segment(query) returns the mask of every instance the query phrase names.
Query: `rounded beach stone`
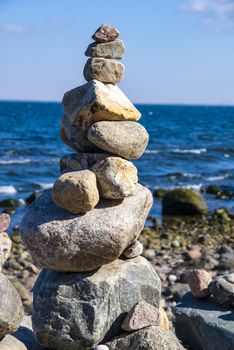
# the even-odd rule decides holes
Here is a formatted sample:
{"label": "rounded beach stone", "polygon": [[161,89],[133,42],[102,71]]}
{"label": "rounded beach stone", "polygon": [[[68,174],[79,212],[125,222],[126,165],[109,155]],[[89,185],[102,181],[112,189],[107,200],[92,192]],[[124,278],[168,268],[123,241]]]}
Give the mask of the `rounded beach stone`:
{"label": "rounded beach stone", "polygon": [[103,160],[95,164],[91,169],[95,173],[97,177],[98,187],[101,197],[108,199],[122,199],[129,196],[133,195],[138,180],[137,173],[137,168],[130,162],[124,159],[117,157],[108,157]]}
{"label": "rounded beach stone", "polygon": [[89,141],[101,149],[105,151],[110,152],[125,158],[130,159],[136,159],[142,156],[145,150],[148,143],[149,137],[148,133],[143,126],[138,123],[134,122],[123,121],[118,122],[110,121],[101,121],[93,124],[89,127],[87,138],[88,136]]}
{"label": "rounded beach stone", "polygon": [[89,170],[98,162],[107,158],[108,157],[112,156],[112,154],[108,153],[100,152],[102,153],[75,153],[69,154],[65,156],[60,159],[60,169],[61,173],[65,173],[67,172],[84,170],[89,169]]}
{"label": "rounded beach stone", "polygon": [[61,273],[46,269],[42,270],[34,287],[34,298],[32,316],[34,333],[39,343],[43,346],[60,350],[68,349],[71,350],[80,350],[89,349],[96,346],[101,342],[104,343],[121,333],[121,325],[126,314],[138,300],[143,300],[150,303],[157,308],[160,301],[161,282],[155,271],[149,262],[141,256],[137,258],[125,261],[118,259],[109,264],[104,265],[95,271],[83,273]]}
{"label": "rounded beach stone", "polygon": [[101,58],[91,58],[89,59],[88,59],[84,67],[83,74],[85,79],[88,81],[95,79],[104,83],[114,83],[112,84],[118,83],[123,79],[124,73],[124,65],[121,63],[111,59]]}
{"label": "rounded beach stone", "polygon": [[92,39],[99,43],[101,43],[113,41],[118,38],[119,34],[120,34],[119,30],[115,28],[109,24],[103,24],[96,30],[97,31],[93,34]]}
{"label": "rounded beach stone", "polygon": [[0,214],[0,232],[3,232],[7,230],[10,224],[10,216],[8,214],[4,213],[2,214]]}
{"label": "rounded beach stone", "polygon": [[186,350],[181,344],[174,334],[170,330],[166,330],[162,329],[158,326],[151,326],[140,330],[126,334],[126,333],[117,337],[109,342],[106,343],[110,350],[154,350]]}
{"label": "rounded beach stone", "polygon": [[182,188],[178,188],[168,192],[162,199],[162,209],[163,215],[189,215],[204,214],[208,211],[206,203],[202,195],[196,191],[191,189]]}
{"label": "rounded beach stone", "polygon": [[133,196],[127,197],[123,200],[106,200],[102,199],[95,208],[84,215],[73,215],[57,206],[52,200],[50,191],[46,191],[43,195],[32,203],[21,223],[20,230],[21,236],[27,247],[31,253],[35,263],[41,267],[48,267],[55,270],[62,271],[91,271],[118,258],[128,246],[137,240],[144,226],[145,221],[152,205],[152,193],[146,188],[137,183],[135,192]]}
{"label": "rounded beach stone", "polygon": [[210,283],[209,287],[210,291],[210,292],[216,301],[217,302],[225,308],[234,308],[234,284],[233,282],[234,274],[230,274],[232,275],[226,275],[218,277]]}
{"label": "rounded beach stone", "polygon": [[212,279],[211,275],[207,272],[205,270],[197,269],[193,269],[188,276],[188,282],[192,293],[194,297],[199,298],[204,298],[209,296],[210,295],[209,284],[211,283]]}
{"label": "rounded beach stone", "polygon": [[116,40],[111,42],[105,43],[99,43],[99,44],[95,42],[90,44],[87,49],[85,53],[86,56],[91,57],[100,57],[114,59],[122,59],[125,53],[125,49],[124,42],[121,40]]}
{"label": "rounded beach stone", "polygon": [[92,349],[95,350],[109,350],[109,348],[105,345],[99,345],[94,348]]}
{"label": "rounded beach stone", "polygon": [[54,185],[52,191],[52,197],[54,201],[57,205],[71,213],[75,214],[84,213],[91,210],[96,206],[99,201],[99,193],[97,187],[96,177],[94,173],[89,170],[81,170],[83,171],[78,171],[66,173],[60,176]]}
{"label": "rounded beach stone", "polygon": [[152,305],[142,300],[134,305],[125,318],[122,324],[121,325],[121,329],[124,331],[130,332],[134,331],[150,326],[159,325],[160,321],[160,317],[159,310]]}
{"label": "rounded beach stone", "polygon": [[8,235],[4,232],[0,232],[0,272],[1,270],[1,269],[6,260],[9,258],[11,250],[12,244],[12,242]]}
{"label": "rounded beach stone", "polygon": [[17,330],[19,326],[24,313],[23,306],[19,295],[16,290],[8,279],[0,272],[0,338]]}
{"label": "rounded beach stone", "polygon": [[130,259],[138,256],[142,254],[143,250],[143,246],[138,240],[135,242],[126,249],[124,251],[122,255],[126,258],[130,258]]}

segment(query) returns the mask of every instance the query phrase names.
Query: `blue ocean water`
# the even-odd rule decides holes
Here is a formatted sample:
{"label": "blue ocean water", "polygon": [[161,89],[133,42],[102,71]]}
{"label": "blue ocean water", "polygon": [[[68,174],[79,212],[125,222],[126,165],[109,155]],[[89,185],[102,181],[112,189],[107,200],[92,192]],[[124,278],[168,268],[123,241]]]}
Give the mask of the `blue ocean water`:
{"label": "blue ocean water", "polygon": [[[139,171],[139,179],[141,183],[149,187],[152,191],[157,188],[192,187],[199,190],[203,187],[211,183],[234,186],[234,107],[140,105],[136,105],[142,114],[141,122],[146,128],[150,135],[150,141],[147,150],[142,158],[134,162]],[[64,155],[73,152],[62,143],[59,137],[59,124],[62,113],[62,107],[60,103],[14,102],[2,102],[0,104],[0,199],[11,198],[19,198],[23,200],[33,192],[50,187],[59,175],[59,158]],[[234,210],[233,199],[218,200],[211,196],[206,196],[210,210],[222,206]],[[151,214],[160,215],[160,202],[156,200]],[[25,211],[22,205],[21,212]]]}

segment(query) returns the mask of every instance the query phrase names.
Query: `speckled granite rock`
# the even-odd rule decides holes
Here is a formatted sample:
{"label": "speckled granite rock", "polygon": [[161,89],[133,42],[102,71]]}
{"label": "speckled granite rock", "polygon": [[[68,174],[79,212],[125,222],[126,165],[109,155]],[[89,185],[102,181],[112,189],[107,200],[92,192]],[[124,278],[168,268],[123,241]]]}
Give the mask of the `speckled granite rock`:
{"label": "speckled granite rock", "polygon": [[108,24],[103,24],[96,30],[97,31],[93,34],[92,39],[99,43],[114,41],[116,39],[117,39],[120,33],[118,29],[114,28],[112,25]]}
{"label": "speckled granite rock", "polygon": [[151,326],[132,333],[125,333],[121,336],[111,341],[106,343],[110,350],[183,350],[184,348],[180,343],[173,333],[169,330],[164,330],[157,326]]}
{"label": "speckled granite rock", "polygon": [[175,323],[176,334],[180,340],[192,350],[216,350],[220,349],[225,350],[232,350],[234,347],[234,315],[232,311],[226,310],[217,304],[211,297],[208,299],[195,299],[189,291],[184,297],[181,302],[174,309],[174,313],[176,318]]}
{"label": "speckled granite rock", "polygon": [[226,308],[234,309],[234,273],[218,277],[210,283],[209,288],[209,290],[212,295],[217,302],[221,305]]}
{"label": "speckled granite rock", "polygon": [[194,297],[199,298],[204,298],[209,296],[210,294],[209,287],[208,289],[210,282],[211,284],[212,279],[211,275],[207,271],[199,269],[193,269],[188,276],[188,282],[192,293]]}
{"label": "speckled granite rock", "polygon": [[91,169],[95,174],[97,178],[97,182],[101,198],[102,197],[108,199],[122,199],[129,196],[133,195],[135,191],[137,182],[138,182],[137,169],[132,163],[126,160],[119,157],[107,157],[94,165]]}
{"label": "speckled granite rock", "polygon": [[3,213],[1,214],[0,215],[0,232],[3,232],[7,230],[10,224],[10,216],[8,214],[4,213]]}
{"label": "speckled granite rock", "polygon": [[112,153],[128,159],[136,159],[140,157],[144,152],[147,146],[149,138],[148,134],[144,127],[138,123],[128,121],[122,122],[114,122],[103,121],[94,123],[89,129],[88,132],[88,137],[89,141],[104,151],[110,152]]}
{"label": "speckled granite rock", "polygon": [[143,227],[149,211],[152,205],[152,196],[150,191],[146,188],[138,184],[135,192],[133,196],[127,197],[122,201],[118,200],[101,200],[95,209],[83,215],[74,215],[67,212],[60,208],[53,202],[50,191],[48,191],[38,199],[31,204],[21,224],[20,229],[21,236],[31,253],[36,264],[43,267],[48,267],[60,271],[88,271],[110,262],[119,257],[126,248],[138,238]]}
{"label": "speckled granite rock", "polygon": [[84,67],[83,73],[85,80],[89,81],[95,79],[104,83],[111,83],[116,84],[120,82],[123,78],[124,76],[124,70],[125,68],[123,64],[117,61],[111,59],[103,58],[91,58],[89,59],[88,59]]}
{"label": "speckled granite rock", "polygon": [[138,257],[130,260],[116,260],[109,264],[102,266],[96,271],[84,273],[61,273],[50,270],[44,269],[39,276],[34,288],[34,298],[32,318],[35,335],[39,342],[44,346],[49,346],[58,350],[79,350],[88,349],[111,339],[115,336],[121,333],[121,324],[126,314],[138,300],[144,300],[157,307],[159,306],[160,296],[160,289],[161,283],[155,271],[149,262],[142,257]]}
{"label": "speckled granite rock", "polygon": [[116,40],[111,42],[105,43],[91,43],[88,47],[85,53],[86,56],[91,57],[101,57],[113,59],[122,59],[125,53],[125,49],[124,42],[121,40]]}
{"label": "speckled granite rock", "polygon": [[143,246],[138,240],[132,244],[126,249],[124,251],[122,255],[123,257],[128,258],[133,258],[138,256],[142,254],[143,250]]}
{"label": "speckled granite rock", "polygon": [[19,295],[16,290],[8,279],[0,271],[0,338],[17,330],[19,326],[24,313],[23,306]]}

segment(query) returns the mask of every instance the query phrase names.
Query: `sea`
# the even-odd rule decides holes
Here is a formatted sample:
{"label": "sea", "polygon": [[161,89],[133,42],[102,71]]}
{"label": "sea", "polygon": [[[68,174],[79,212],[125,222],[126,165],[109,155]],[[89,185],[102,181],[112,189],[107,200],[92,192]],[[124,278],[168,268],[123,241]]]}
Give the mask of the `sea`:
{"label": "sea", "polygon": [[[220,184],[234,191],[234,107],[211,106],[163,105],[145,104],[136,105],[142,114],[140,121],[147,130],[150,136],[150,140],[145,153],[142,157],[134,162],[138,169],[140,183],[146,186],[153,192],[159,188],[171,189],[178,187],[192,188],[202,192],[209,184]],[[59,175],[59,158],[74,151],[63,144],[59,136],[60,121],[63,111],[61,103],[43,102],[16,102],[0,101],[0,200],[13,198],[20,199],[21,206],[17,210],[12,219],[12,225],[18,225],[26,209],[25,199],[34,192],[51,188],[54,182]],[[212,195],[208,195],[204,193],[209,209],[224,207],[234,213],[234,199],[219,200]],[[160,218],[161,210],[160,200],[155,198],[151,214]]]}

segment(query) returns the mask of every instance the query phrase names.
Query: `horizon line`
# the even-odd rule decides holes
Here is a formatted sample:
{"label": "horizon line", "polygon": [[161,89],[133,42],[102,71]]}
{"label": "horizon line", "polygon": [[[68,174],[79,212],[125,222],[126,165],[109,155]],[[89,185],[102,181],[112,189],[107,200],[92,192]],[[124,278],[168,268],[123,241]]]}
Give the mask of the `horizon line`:
{"label": "horizon line", "polygon": [[[168,106],[183,106],[212,107],[234,107],[234,102],[233,104],[229,104],[221,103],[220,104],[214,103],[201,103],[197,102],[193,103],[189,102],[143,102],[133,102],[134,105],[149,105]],[[3,102],[8,102],[27,103],[51,103],[62,104],[62,101],[56,100],[38,100],[10,99],[1,99],[0,97],[0,103]]]}

